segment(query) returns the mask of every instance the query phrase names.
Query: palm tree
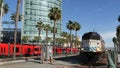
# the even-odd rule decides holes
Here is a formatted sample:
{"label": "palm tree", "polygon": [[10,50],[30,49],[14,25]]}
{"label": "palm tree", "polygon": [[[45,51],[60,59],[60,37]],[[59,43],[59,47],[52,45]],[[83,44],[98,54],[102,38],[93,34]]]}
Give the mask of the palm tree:
{"label": "palm tree", "polygon": [[2,16],[5,14],[7,14],[8,10],[9,9],[8,4],[2,4],[5,2],[2,0],[0,2],[0,44],[1,42],[1,28],[2,20]]}
{"label": "palm tree", "polygon": [[63,38],[62,41],[64,43],[68,43],[70,41],[66,41],[70,38],[67,38],[68,34],[68,33],[64,31],[62,32],[61,33],[61,37]]}
{"label": "palm tree", "polygon": [[[16,13],[12,13],[11,18],[11,20],[15,21],[16,17]],[[18,19],[18,21],[21,21],[22,19],[22,15],[19,14]]]}
{"label": "palm tree", "polygon": [[[16,19],[16,13],[13,13],[10,17],[12,21],[13,19],[13,23],[15,23]],[[18,19],[18,21],[21,21],[22,19],[22,15],[19,14]],[[16,36],[17,40],[21,40],[19,39],[18,38],[20,37],[17,37],[17,33]],[[17,29],[16,26],[18,23],[15,25],[16,30]]]}
{"label": "palm tree", "polygon": [[46,32],[46,42],[48,46],[48,40],[47,42],[48,36],[48,31],[50,31],[50,27],[51,29],[50,24],[44,24],[44,29]]}
{"label": "palm tree", "polygon": [[16,57],[16,42],[17,30],[17,24],[19,19],[20,7],[21,0],[17,0],[17,4],[16,13],[15,26],[15,27],[14,40],[14,53],[13,58],[15,61]]}
{"label": "palm tree", "polygon": [[63,38],[63,42],[66,43],[67,43],[67,46],[70,42],[71,36],[69,33],[63,31],[61,34],[62,38]]}
{"label": "palm tree", "polygon": [[117,55],[118,53],[118,48],[117,50],[118,46],[118,42],[116,37],[112,37],[114,38],[112,40],[114,44],[114,48],[116,55],[115,59],[116,58],[115,62],[116,60],[115,64],[116,64],[118,59]]}
{"label": "palm tree", "polygon": [[78,32],[81,28],[81,25],[79,23],[75,22],[75,26],[76,24],[75,29],[75,33],[77,39],[77,30]]}
{"label": "palm tree", "polygon": [[39,32],[38,34],[39,40],[38,44],[39,42],[40,44],[40,40],[41,36],[40,37],[41,31],[43,27],[44,26],[42,21],[37,22],[37,25],[36,26]]}
{"label": "palm tree", "polygon": [[39,37],[38,36],[34,36],[33,42],[35,43],[35,42],[39,43]]}
{"label": "palm tree", "polygon": [[[118,42],[119,42],[119,46],[118,47],[120,52],[120,25],[118,25],[116,29],[116,34]],[[118,18],[118,22],[120,22],[120,15]]]}
{"label": "palm tree", "polygon": [[53,34],[53,45],[54,47],[56,42],[55,39],[55,31],[57,22],[61,19],[61,11],[58,7],[54,7],[50,9],[50,13],[48,15],[49,19],[54,21]]}
{"label": "palm tree", "polygon": [[[3,4],[3,0],[0,1],[0,6],[1,10],[0,8],[0,14],[2,14],[2,17],[3,15],[8,13],[9,8],[7,3]],[[1,11],[2,11],[2,12],[1,13]]]}
{"label": "palm tree", "polygon": [[29,38],[28,36],[23,36],[22,39],[23,42],[26,43],[28,42]]}
{"label": "palm tree", "polygon": [[[54,32],[57,33],[57,29],[56,28],[54,29],[54,27],[52,27],[50,28],[51,33],[54,33]],[[54,31],[55,30],[55,31]]]}
{"label": "palm tree", "polygon": [[68,30],[69,28],[70,32],[70,39],[71,37],[70,42],[70,47],[72,47],[72,33],[73,27],[73,23],[70,19],[66,26]]}
{"label": "palm tree", "polygon": [[[78,22],[74,22],[73,25],[74,27],[73,28],[75,31],[76,40],[77,40],[77,30],[78,32],[81,28],[81,26]],[[76,44],[76,43],[75,41],[75,46]]]}
{"label": "palm tree", "polygon": [[113,37],[112,42],[113,40],[115,51],[118,47],[118,42],[116,37]]}
{"label": "palm tree", "polygon": [[80,40],[76,39],[78,40],[75,41],[77,45],[77,47],[80,47],[80,42],[81,44]]}
{"label": "palm tree", "polygon": [[118,22],[120,22],[120,15],[118,18]]}
{"label": "palm tree", "polygon": [[69,44],[70,42],[70,46],[72,49],[72,42],[71,44],[72,35],[69,33],[67,33],[66,38],[67,43]]}
{"label": "palm tree", "polygon": [[3,0],[0,0],[0,8],[2,6]]}
{"label": "palm tree", "polygon": [[66,38],[67,32],[63,32],[65,31],[61,32],[61,37],[62,35],[63,39]]}
{"label": "palm tree", "polygon": [[46,40],[47,42],[51,42],[53,40],[49,37],[47,37]]}

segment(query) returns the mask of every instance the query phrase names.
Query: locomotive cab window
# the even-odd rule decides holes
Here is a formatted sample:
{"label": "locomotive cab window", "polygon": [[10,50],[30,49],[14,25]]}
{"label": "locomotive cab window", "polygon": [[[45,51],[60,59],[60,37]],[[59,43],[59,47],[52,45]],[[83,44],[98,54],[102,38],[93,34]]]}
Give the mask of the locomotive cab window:
{"label": "locomotive cab window", "polygon": [[94,39],[95,40],[100,40],[100,35],[98,33],[94,32],[88,32],[90,33],[86,33],[82,36],[82,40]]}

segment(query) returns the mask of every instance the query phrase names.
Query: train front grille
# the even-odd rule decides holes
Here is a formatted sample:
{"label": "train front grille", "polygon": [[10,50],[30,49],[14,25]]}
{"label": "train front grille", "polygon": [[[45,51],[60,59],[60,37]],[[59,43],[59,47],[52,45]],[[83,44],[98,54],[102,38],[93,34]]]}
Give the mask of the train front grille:
{"label": "train front grille", "polygon": [[96,52],[97,47],[85,47],[84,46],[83,51],[88,52],[88,51],[91,52]]}

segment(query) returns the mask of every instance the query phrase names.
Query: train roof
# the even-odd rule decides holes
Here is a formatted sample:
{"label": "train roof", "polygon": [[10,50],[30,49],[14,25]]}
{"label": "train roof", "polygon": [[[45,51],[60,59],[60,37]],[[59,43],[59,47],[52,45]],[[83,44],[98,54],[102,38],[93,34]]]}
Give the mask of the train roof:
{"label": "train roof", "polygon": [[82,37],[82,40],[86,40],[90,39],[99,40],[101,39],[101,36],[96,32],[87,32],[89,33],[85,33]]}

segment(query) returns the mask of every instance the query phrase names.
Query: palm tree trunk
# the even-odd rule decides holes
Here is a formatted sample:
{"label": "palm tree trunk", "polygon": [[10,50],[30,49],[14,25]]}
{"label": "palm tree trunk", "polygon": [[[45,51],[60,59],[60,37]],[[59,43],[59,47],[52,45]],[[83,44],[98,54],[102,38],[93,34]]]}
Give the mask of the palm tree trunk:
{"label": "palm tree trunk", "polygon": [[48,46],[48,39],[47,41],[48,37],[48,29],[46,32],[46,42]]}
{"label": "palm tree trunk", "polygon": [[[55,35],[56,25],[56,21],[54,21],[53,33],[53,47],[54,49],[56,44]],[[56,55],[56,49],[55,52],[53,55]]]}
{"label": "palm tree trunk", "polygon": [[55,47],[56,42],[55,38],[55,34],[56,26],[56,21],[54,21],[53,33],[53,47]]}
{"label": "palm tree trunk", "polygon": [[118,53],[120,50],[120,34],[119,32],[118,39],[119,44],[118,49]]}
{"label": "palm tree trunk", "polygon": [[0,19],[0,44],[1,42],[1,35],[2,23],[2,19],[3,7],[3,1],[1,0],[2,4],[1,2],[1,8]]}
{"label": "palm tree trunk", "polygon": [[71,29],[70,32],[70,47],[72,47],[72,40]]}
{"label": "palm tree trunk", "polygon": [[77,31],[75,29],[75,37],[76,35],[75,42],[75,49],[77,46]]}
{"label": "palm tree trunk", "polygon": [[38,46],[40,42],[40,38],[41,30],[39,30],[39,35],[38,38],[39,36]]}
{"label": "palm tree trunk", "polygon": [[21,0],[17,0],[17,4],[16,13],[15,26],[15,27],[14,40],[14,51],[13,60],[16,60],[16,44],[17,32],[17,25],[19,16],[20,10],[20,4]]}
{"label": "palm tree trunk", "polygon": [[70,43],[71,53],[72,55],[72,34],[71,33],[72,31],[70,29]]}

